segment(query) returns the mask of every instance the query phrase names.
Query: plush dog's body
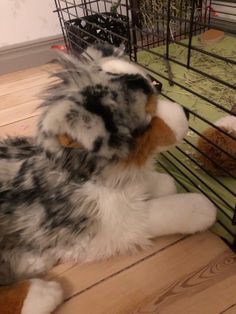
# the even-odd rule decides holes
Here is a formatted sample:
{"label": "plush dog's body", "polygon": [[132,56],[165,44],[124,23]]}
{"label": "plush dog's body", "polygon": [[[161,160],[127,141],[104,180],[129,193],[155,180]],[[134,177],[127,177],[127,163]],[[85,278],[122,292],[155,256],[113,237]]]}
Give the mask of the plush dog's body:
{"label": "plush dog's body", "polygon": [[[106,258],[110,256],[148,246],[152,238],[160,235],[178,233],[191,233],[207,229],[215,220],[215,208],[204,196],[197,194],[176,194],[175,186],[172,178],[165,174],[158,174],[153,169],[152,160],[155,153],[168,148],[183,138],[187,130],[187,121],[181,106],[161,101],[153,103],[154,88],[145,74],[138,68],[113,56],[104,56],[104,52],[89,51],[97,55],[97,60],[84,64],[68,57],[63,60],[66,69],[58,74],[62,81],[53,87],[46,98],[39,123],[37,139],[9,139],[0,143],[0,283],[5,283],[44,272],[60,260],[85,261]],[[67,144],[63,144],[61,136],[67,139]]]}
{"label": "plush dog's body", "polygon": [[89,260],[105,258],[120,252],[133,250],[138,246],[148,246],[151,234],[147,224],[148,212],[146,205],[146,201],[160,196],[167,193],[175,193],[174,181],[165,174],[157,174],[148,167],[142,168],[132,168],[124,170],[117,164],[107,166],[106,170],[108,177],[96,176],[92,180],[76,182],[68,178],[68,174],[58,170],[53,163],[46,159],[43,151],[38,150],[24,139],[18,139],[18,143],[14,140],[1,143],[1,147],[7,148],[0,162],[1,170],[1,226],[0,231],[1,267],[2,283],[24,277],[43,272],[60,260]]}

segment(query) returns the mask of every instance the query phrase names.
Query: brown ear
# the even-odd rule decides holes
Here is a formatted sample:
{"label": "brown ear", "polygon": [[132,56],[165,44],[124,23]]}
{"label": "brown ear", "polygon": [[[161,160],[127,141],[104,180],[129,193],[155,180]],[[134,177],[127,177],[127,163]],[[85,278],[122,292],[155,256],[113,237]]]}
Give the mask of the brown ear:
{"label": "brown ear", "polygon": [[135,164],[140,166],[144,164],[151,154],[155,152],[159,147],[167,147],[176,144],[176,139],[175,135],[168,125],[160,118],[156,115],[152,120],[150,126],[147,131],[146,131],[136,139],[136,144],[134,150],[128,158],[125,163],[128,164]]}
{"label": "brown ear", "polygon": [[24,301],[28,293],[30,287],[30,283],[29,281],[25,281],[13,285],[0,287],[0,310],[1,314],[20,314],[23,306]]}
{"label": "brown ear", "polygon": [[64,147],[69,148],[82,148],[82,145],[74,140],[69,136],[66,134],[59,134],[58,136],[58,140],[60,144]]}

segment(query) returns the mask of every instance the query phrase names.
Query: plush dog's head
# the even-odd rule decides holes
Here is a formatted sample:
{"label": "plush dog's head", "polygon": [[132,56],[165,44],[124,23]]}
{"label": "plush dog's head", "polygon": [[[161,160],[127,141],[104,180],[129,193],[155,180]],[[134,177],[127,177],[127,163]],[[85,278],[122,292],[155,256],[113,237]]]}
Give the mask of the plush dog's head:
{"label": "plush dog's head", "polygon": [[56,75],[61,80],[49,90],[44,105],[44,109],[39,124],[39,142],[50,155],[67,150],[75,150],[108,160],[118,160],[127,164],[134,163],[142,165],[153,152],[174,144],[185,135],[187,127],[187,121],[182,109],[176,103],[171,107],[165,102],[157,102],[157,90],[145,72],[136,65],[121,58],[119,49],[114,49],[108,46],[101,46],[88,49],[82,56],[81,60],[68,55],[63,55],[60,62],[63,68]]}

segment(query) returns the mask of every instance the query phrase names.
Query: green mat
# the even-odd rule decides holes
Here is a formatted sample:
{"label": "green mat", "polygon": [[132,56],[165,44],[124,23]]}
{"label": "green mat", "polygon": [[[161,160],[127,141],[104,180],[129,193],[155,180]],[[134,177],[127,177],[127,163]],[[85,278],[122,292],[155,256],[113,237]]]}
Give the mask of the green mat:
{"label": "green mat", "polygon": [[[198,136],[196,132],[189,131],[186,138],[189,144],[185,142],[164,155],[159,157],[160,164],[170,171],[179,182],[179,190],[184,191],[183,185],[190,191],[201,191],[207,194],[217,205],[219,209],[218,214],[218,222],[213,226],[212,230],[232,244],[236,235],[236,226],[233,226],[231,221],[236,200],[233,195],[236,191],[236,180],[229,177],[222,177],[212,178],[195,163],[201,164],[197,158],[196,150],[191,145],[196,143]],[[230,110],[232,106],[236,103],[236,96],[232,88],[227,87],[217,82],[173,62],[170,63],[173,74],[173,80],[217,103],[223,108]],[[228,114],[221,109],[217,107],[176,85],[170,86],[167,80],[157,75],[150,72],[156,78],[163,83],[163,93],[200,116],[214,123],[218,119]],[[196,51],[191,51],[191,66],[231,84],[236,86],[236,66],[231,64]],[[236,37],[225,36],[219,43],[207,46],[203,46],[199,40],[199,36],[195,36],[192,41],[193,45],[200,48],[218,55],[226,57],[232,60],[236,60]],[[168,78],[168,72],[166,62],[160,57],[158,57],[147,51],[139,51],[137,57],[139,63],[152,70]],[[169,57],[185,64],[187,63],[187,48],[174,43],[169,46]],[[196,116],[191,115],[190,122],[190,126],[201,133],[209,125]],[[150,50],[165,55],[166,46],[161,46]],[[181,41],[187,44],[188,40]]]}

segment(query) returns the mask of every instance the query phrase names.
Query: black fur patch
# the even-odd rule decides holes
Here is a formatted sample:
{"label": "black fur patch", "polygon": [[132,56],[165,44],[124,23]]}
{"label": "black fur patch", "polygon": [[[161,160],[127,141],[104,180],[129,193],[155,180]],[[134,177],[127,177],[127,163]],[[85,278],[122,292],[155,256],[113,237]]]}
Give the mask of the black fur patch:
{"label": "black fur patch", "polygon": [[122,146],[120,145],[126,144],[128,146],[129,150],[132,150],[134,146],[134,140],[130,137],[125,137],[121,135],[113,134],[111,134],[108,143],[109,145],[114,148],[118,148]]}
{"label": "black fur patch", "polygon": [[34,144],[34,143],[27,138],[23,138],[17,137],[19,138],[9,138],[2,142],[0,142],[0,158],[7,159],[17,159],[21,160],[27,157],[31,157],[37,154],[41,151],[39,147],[35,145]]}
{"label": "black fur patch", "polygon": [[102,98],[106,96],[108,94],[108,90],[101,85],[97,85],[94,87],[90,86],[85,88],[82,92],[82,96],[83,95],[85,99],[84,103],[84,107],[89,111],[99,116],[103,119],[105,126],[108,131],[112,133],[116,133],[118,131],[116,126],[113,120],[113,115],[109,107],[102,104]]}
{"label": "black fur patch", "polygon": [[58,161],[63,170],[67,170],[69,177],[68,179],[72,180],[79,184],[81,184],[88,180],[94,170],[94,165],[96,165],[96,156],[92,156],[86,151],[85,150],[65,148],[63,151],[63,155],[61,157],[59,161]]}
{"label": "black fur patch", "polygon": [[100,51],[101,52],[103,57],[107,57],[112,56],[114,52],[114,48],[111,45],[98,43],[99,44],[96,44],[94,48]]}
{"label": "black fur patch", "polygon": [[78,110],[72,109],[66,114],[66,119],[69,124],[73,126],[77,121],[79,116],[79,114]]}
{"label": "black fur patch", "polygon": [[4,146],[5,147],[0,147],[0,158],[7,159],[11,158],[10,157],[10,155],[8,153],[8,148]]}
{"label": "black fur patch", "polygon": [[118,97],[118,93],[114,91],[113,90],[111,94],[113,99],[114,100],[116,101]]}
{"label": "black fur patch", "polygon": [[111,134],[108,141],[109,146],[110,146],[114,148],[119,148],[122,144],[122,139],[120,135],[115,134]]}
{"label": "black fur patch", "polygon": [[47,150],[45,152],[46,156],[48,159],[52,159],[54,157],[52,152],[51,152]]}
{"label": "black fur patch", "polygon": [[126,74],[112,79],[112,81],[119,81],[126,86],[128,90],[132,90],[134,91],[141,90],[147,95],[153,94],[154,93],[154,89],[152,85],[147,79],[142,76],[138,74]]}
{"label": "black fur patch", "polygon": [[32,205],[32,204],[37,198],[37,192],[34,188],[31,188],[27,189],[19,189],[9,190],[11,189],[5,190],[0,192],[0,201],[1,209],[4,213],[4,214],[8,215],[12,214],[17,206],[25,204],[28,205]]}
{"label": "black fur patch", "polygon": [[137,128],[132,131],[132,136],[135,137],[142,135],[144,132],[148,130],[149,126],[149,125],[145,126],[141,126]]}
{"label": "black fur patch", "polygon": [[82,115],[82,120],[87,124],[89,124],[91,121],[91,117],[89,115],[85,114]]}
{"label": "black fur patch", "polygon": [[101,147],[103,142],[103,138],[102,137],[98,137],[94,142],[93,146],[93,150],[91,150],[95,153],[99,151]]}
{"label": "black fur patch", "polygon": [[29,140],[28,142],[27,138],[21,137],[14,137],[16,138],[11,138],[7,140],[8,143],[13,146],[22,146],[29,145]]}

